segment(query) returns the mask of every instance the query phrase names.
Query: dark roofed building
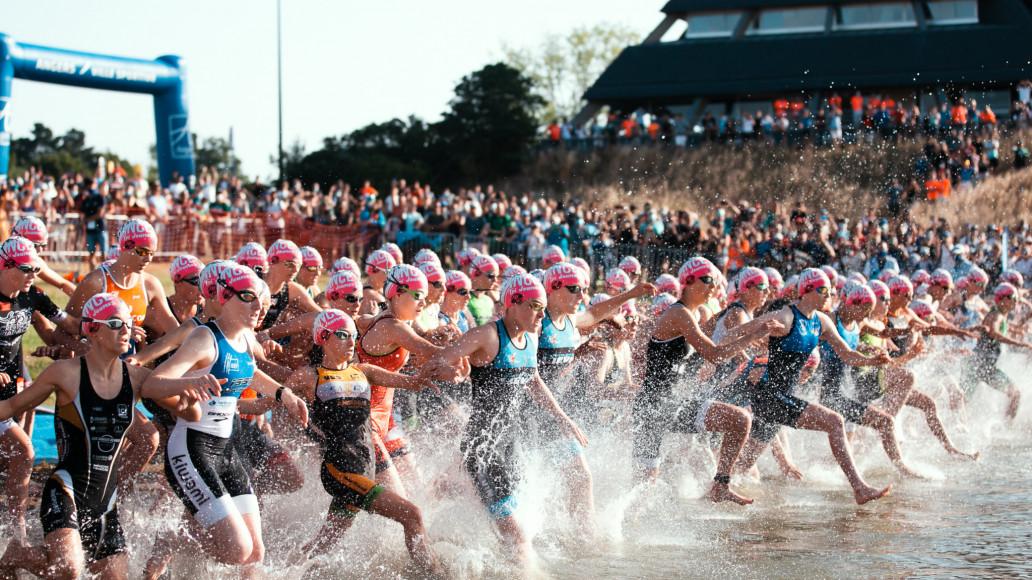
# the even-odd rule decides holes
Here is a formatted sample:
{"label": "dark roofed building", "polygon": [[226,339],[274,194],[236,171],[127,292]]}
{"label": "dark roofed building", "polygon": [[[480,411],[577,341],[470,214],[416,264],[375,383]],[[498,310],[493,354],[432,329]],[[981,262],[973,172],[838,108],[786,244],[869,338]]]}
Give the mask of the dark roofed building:
{"label": "dark roofed building", "polygon": [[768,101],[790,95],[816,99],[834,92],[851,95],[856,90],[945,100],[949,96],[975,87],[983,95],[994,91],[996,102],[1010,103],[1016,83],[1032,76],[1032,4],[1023,0],[911,0],[907,1],[805,0],[671,0],[663,7],[664,21],[640,44],[626,48],[584,95],[589,104],[576,120],[585,122],[604,105],[626,111],[638,108],[691,107],[696,115],[708,104]]}

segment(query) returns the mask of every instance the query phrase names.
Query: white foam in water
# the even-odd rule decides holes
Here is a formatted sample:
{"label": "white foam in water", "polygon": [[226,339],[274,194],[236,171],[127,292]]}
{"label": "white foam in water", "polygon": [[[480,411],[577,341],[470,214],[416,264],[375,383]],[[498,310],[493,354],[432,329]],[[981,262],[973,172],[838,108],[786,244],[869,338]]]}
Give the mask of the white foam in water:
{"label": "white foam in water", "polygon": [[[961,450],[981,450],[982,460],[976,463],[950,458],[929,430],[922,415],[909,407],[899,414],[897,430],[905,461],[926,479],[900,480],[872,430],[860,427],[855,444],[856,463],[871,486],[896,485],[890,497],[858,507],[823,433],[788,431],[793,458],[806,477],[801,483],[784,478],[767,452],[760,460],[761,481],[736,476],[734,487],[758,501],[752,506],[714,505],[704,498],[715,468],[701,439],[669,434],[664,441],[661,479],[652,485],[636,485],[631,465],[631,439],[626,421],[609,421],[604,429],[590,429],[586,456],[593,472],[597,540],[585,540],[567,510],[561,468],[538,450],[520,450],[524,470],[516,516],[534,541],[539,576],[580,578],[705,576],[710,575],[820,577],[844,575],[899,576],[934,570],[950,575],[991,574],[1001,557],[1018,557],[1028,524],[1027,512],[1032,476],[1027,469],[1027,432],[1032,414],[1032,393],[1026,355],[1006,353],[1000,364],[1027,395],[1013,426],[1003,420],[1004,396],[982,385],[968,398],[966,431],[961,429],[940,384],[945,373],[960,377],[959,368],[945,371],[929,356],[916,367],[917,387],[934,398],[949,435]],[[265,573],[274,578],[420,578],[405,549],[401,526],[384,518],[361,513],[335,550],[302,566],[291,566],[288,559],[318,531],[330,500],[319,482],[317,453],[310,450],[300,458],[307,478],[301,491],[264,500],[262,512],[267,553]],[[411,492],[422,511],[434,549],[455,578],[507,578],[516,572],[458,460],[459,434],[429,440],[420,432],[410,435],[427,485]],[[150,493],[121,500],[121,511],[131,549],[131,571],[141,571],[156,536],[177,526],[183,507],[172,495],[156,506]],[[170,577],[191,579],[228,576],[236,573],[191,550],[183,550],[173,561]],[[442,475],[464,482],[461,494],[435,498],[428,485]],[[37,514],[29,513],[31,538],[40,540]],[[992,546],[976,538],[991,529]],[[981,522],[988,514],[1008,524]],[[954,558],[951,554],[970,554],[976,559]]]}

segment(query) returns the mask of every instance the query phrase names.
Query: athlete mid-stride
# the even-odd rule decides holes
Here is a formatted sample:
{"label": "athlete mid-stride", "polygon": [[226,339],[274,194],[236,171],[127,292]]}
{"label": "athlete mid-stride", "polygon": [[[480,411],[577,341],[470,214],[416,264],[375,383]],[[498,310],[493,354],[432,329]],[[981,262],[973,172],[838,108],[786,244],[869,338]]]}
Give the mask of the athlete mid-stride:
{"label": "athlete mid-stride", "polygon": [[406,545],[414,561],[430,576],[442,577],[442,569],[430,547],[420,509],[406,498],[376,483],[370,415],[371,381],[387,387],[417,390],[432,380],[455,380],[460,376],[457,368],[440,364],[423,365],[416,376],[404,375],[367,364],[353,363],[357,330],[352,318],[340,310],[330,309],[318,314],[311,330],[315,344],[323,348],[323,356],[319,365],[300,368],[285,383],[310,403],[312,412],[312,429],[320,436],[323,458],[320,473],[323,486],[332,498],[324,525],[315,538],[306,545],[303,551],[307,556],[315,556],[328,552],[351,526],[358,512],[364,510],[396,521],[404,527]]}
{"label": "athlete mid-stride", "polygon": [[[217,298],[222,308],[217,318],[194,329],[173,356],[154,370],[143,386],[143,396],[157,399],[183,395],[194,402],[178,419],[169,439],[166,451],[165,473],[170,485],[183,502],[191,516],[188,521],[206,552],[219,562],[234,565],[259,564],[265,556],[257,501],[235,446],[230,444],[238,400],[242,392],[249,387],[282,403],[304,426],[308,415],[305,403],[256,368],[254,352],[261,348],[255,341],[253,331],[260,319],[262,282],[252,270],[236,264],[227,264],[219,275]],[[150,570],[152,575],[160,574],[160,570]]]}
{"label": "athlete mid-stride", "polygon": [[31,548],[13,540],[0,567],[0,572],[12,573],[17,567],[44,578],[79,578],[85,570],[104,578],[129,578],[125,537],[119,520],[116,497],[119,472],[123,464],[127,432],[134,421],[133,407],[139,398],[139,389],[150,371],[124,362],[119,358],[129,349],[132,321],[129,309],[121,299],[111,293],[99,293],[87,300],[82,309],[82,333],[92,344],[85,356],[53,362],[26,390],[0,403],[0,421],[33,408],[56,394],[55,429],[59,451],[58,464],[43,487],[40,515],[44,536],[44,546]]}
{"label": "athlete mid-stride", "polygon": [[471,330],[439,355],[450,364],[460,364],[468,356],[471,367],[472,397],[471,413],[461,444],[465,465],[482,502],[494,519],[495,527],[523,566],[530,565],[531,543],[514,515],[516,503],[515,495],[520,473],[515,446],[522,437],[524,399],[528,396],[555,418],[556,427],[564,436],[583,446],[588,443],[580,429],[563,411],[537,372],[537,336],[547,303],[545,289],[536,278],[526,274],[513,277],[503,285],[501,296],[505,311],[500,319]]}

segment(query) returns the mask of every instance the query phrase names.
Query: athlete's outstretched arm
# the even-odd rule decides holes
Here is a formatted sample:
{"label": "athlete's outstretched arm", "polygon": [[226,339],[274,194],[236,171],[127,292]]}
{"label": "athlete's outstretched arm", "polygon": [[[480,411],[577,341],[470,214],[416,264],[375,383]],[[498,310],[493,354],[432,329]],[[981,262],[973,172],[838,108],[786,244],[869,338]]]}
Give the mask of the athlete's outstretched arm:
{"label": "athlete's outstretched arm", "polygon": [[304,312],[309,313],[320,313],[322,309],[301,285],[295,282],[288,282],[289,293],[293,294],[298,308]]}
{"label": "athlete's outstretched arm", "polygon": [[574,316],[574,320],[578,329],[583,329],[591,326],[615,314],[625,302],[642,297],[655,295],[656,291],[655,286],[649,283],[643,283],[625,292],[601,302]]}
{"label": "athlete's outstretched arm", "polygon": [[576,424],[563,410],[554,397],[551,391],[535,369],[534,377],[529,386],[529,393],[536,403],[552,415],[557,421],[560,428],[567,435],[576,439],[582,446],[586,446],[588,442],[586,437]]}
{"label": "athlete's outstretched arm", "polygon": [[180,347],[195,327],[190,325],[184,324],[172,331],[166,333],[154,342],[146,345],[128,358],[136,364],[145,365]]}
{"label": "athlete's outstretched arm", "polygon": [[312,329],[314,321],[318,314],[314,312],[310,312],[303,315],[294,317],[289,320],[277,323],[266,331],[258,333],[259,338],[259,342],[263,342],[264,335],[273,340],[281,339],[290,336],[300,335],[306,332],[310,333]]}
{"label": "athlete's outstretched arm", "polygon": [[254,391],[267,396],[272,397],[281,402],[288,412],[296,417],[304,428],[308,423],[308,409],[306,403],[300,398],[296,396],[290,388],[282,385],[260,370],[256,368],[250,386]]}
{"label": "athlete's outstretched arm", "polygon": [[39,272],[38,277],[42,281],[59,289],[68,296],[72,295],[76,289],[76,285],[63,277],[55,271],[48,265],[44,264]]}
{"label": "athlete's outstretched arm", "polygon": [[77,373],[79,364],[76,359],[70,359],[55,362],[46,368],[30,386],[9,399],[0,401],[0,421],[12,418],[28,410],[33,409],[42,403],[59,389],[59,385],[67,380],[70,366],[74,360],[74,366]]}
{"label": "athlete's outstretched arm", "polygon": [[214,342],[210,331],[205,327],[195,327],[172,357],[157,367],[142,385],[141,396],[157,400],[185,394],[202,401],[220,395],[222,382],[218,381],[211,374],[195,377],[183,377],[191,370],[204,367],[212,363],[216,355]]}
{"label": "athlete's outstretched arm", "polygon": [[887,364],[890,360],[887,354],[881,353],[871,357],[867,357],[849,347],[839,334],[836,326],[826,314],[818,311],[817,315],[822,325],[821,339],[827,342],[843,362],[851,366],[878,366]]}

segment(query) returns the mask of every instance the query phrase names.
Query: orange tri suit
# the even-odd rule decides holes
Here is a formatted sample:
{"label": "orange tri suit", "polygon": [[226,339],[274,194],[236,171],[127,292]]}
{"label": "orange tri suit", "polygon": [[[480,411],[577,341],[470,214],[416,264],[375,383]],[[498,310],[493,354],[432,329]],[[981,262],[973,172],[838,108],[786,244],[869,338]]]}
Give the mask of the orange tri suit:
{"label": "orange tri suit", "polygon": [[[393,404],[394,388],[371,384],[370,391],[370,417],[373,430],[382,440],[390,457],[399,457],[408,453],[408,447],[402,427],[396,423],[393,414]],[[364,338],[377,322],[391,316],[385,315],[376,320],[359,339],[357,353],[360,362],[377,366],[391,372],[398,372],[408,361],[409,351],[400,346],[391,352],[383,355],[371,355],[364,349]],[[376,469],[378,473],[387,468],[387,463],[378,446],[374,446],[376,455]]]}

